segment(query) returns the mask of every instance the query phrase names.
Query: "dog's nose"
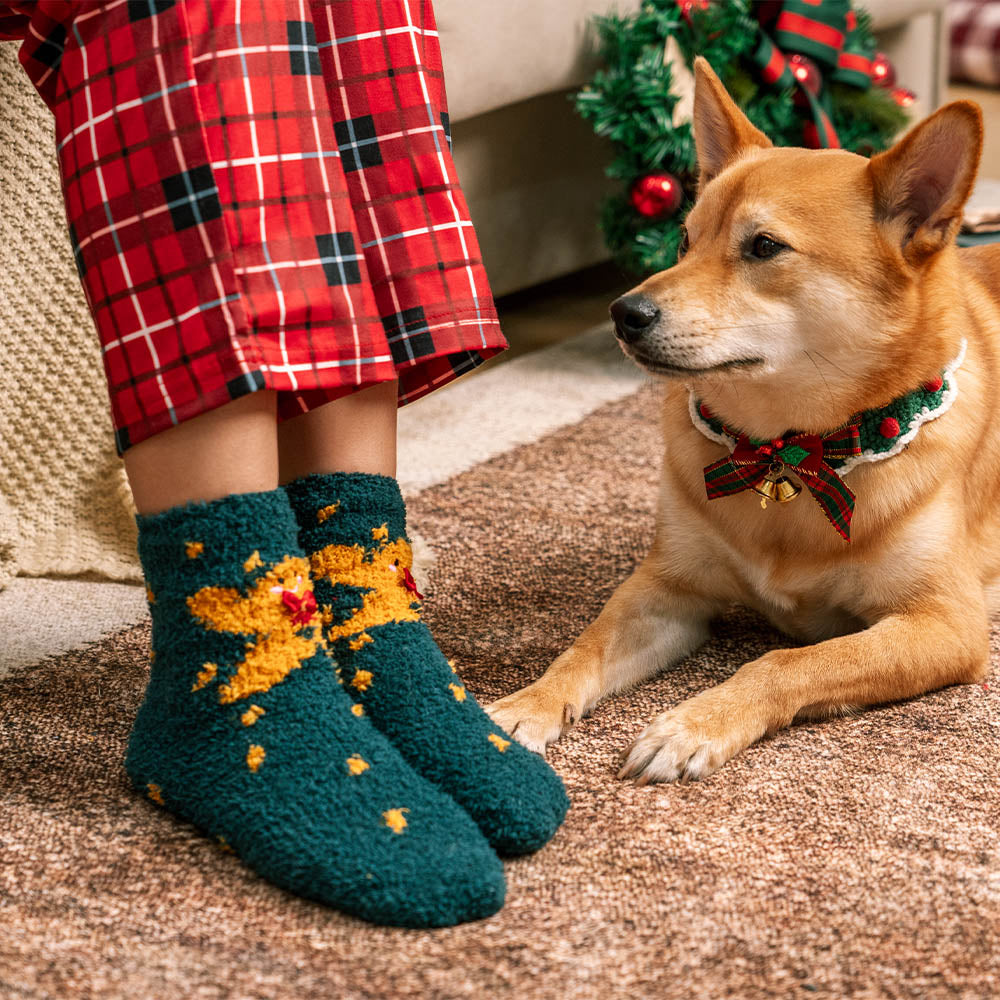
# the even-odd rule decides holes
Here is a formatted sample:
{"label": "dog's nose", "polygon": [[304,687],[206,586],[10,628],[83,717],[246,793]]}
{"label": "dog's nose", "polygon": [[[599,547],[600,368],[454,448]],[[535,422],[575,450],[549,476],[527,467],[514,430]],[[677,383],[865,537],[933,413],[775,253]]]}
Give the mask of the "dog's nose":
{"label": "dog's nose", "polygon": [[634,343],[660,318],[660,311],[653,301],[638,292],[619,297],[610,305],[610,313],[615,324],[617,336],[626,343]]}

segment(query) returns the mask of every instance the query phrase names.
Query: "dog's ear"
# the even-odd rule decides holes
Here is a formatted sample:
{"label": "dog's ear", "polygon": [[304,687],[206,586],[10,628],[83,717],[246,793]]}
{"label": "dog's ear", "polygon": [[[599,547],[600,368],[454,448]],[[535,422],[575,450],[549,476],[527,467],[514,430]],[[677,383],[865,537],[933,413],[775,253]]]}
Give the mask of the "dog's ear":
{"label": "dog's ear", "polygon": [[697,157],[700,169],[699,190],[722,171],[735,157],[750,147],[769,148],[773,143],[749,121],[732,99],[706,59],[698,56],[695,61],[695,86],[693,120],[693,128]]}
{"label": "dog's ear", "polygon": [[876,218],[890,226],[893,238],[899,240],[905,259],[917,266],[953,240],[961,224],[962,209],[972,190],[982,150],[983,136],[982,114],[978,105],[969,101],[958,101],[945,106],[911,130],[891,149],[872,158],[867,169],[872,181]]}

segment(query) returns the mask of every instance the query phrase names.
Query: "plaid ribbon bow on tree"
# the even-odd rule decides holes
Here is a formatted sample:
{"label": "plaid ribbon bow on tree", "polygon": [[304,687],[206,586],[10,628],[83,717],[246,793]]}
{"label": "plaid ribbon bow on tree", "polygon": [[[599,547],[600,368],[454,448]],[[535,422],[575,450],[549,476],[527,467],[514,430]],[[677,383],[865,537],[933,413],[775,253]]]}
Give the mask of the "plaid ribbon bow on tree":
{"label": "plaid ribbon bow on tree", "polygon": [[757,489],[768,477],[786,468],[791,470],[802,480],[833,526],[845,541],[850,541],[850,527],[855,501],[854,494],[829,464],[828,460],[843,460],[861,454],[859,423],[855,422],[838,429],[825,436],[799,434],[769,442],[757,442],[742,434],[725,433],[737,440],[732,454],[705,467],[704,472],[708,500],[732,495],[748,489]]}
{"label": "plaid ribbon bow on tree", "polygon": [[[798,87],[795,93],[796,103],[810,114],[812,120],[804,124],[805,143],[812,148],[839,148],[840,142],[831,120],[831,109],[827,81],[841,82],[866,90],[871,86],[871,61],[874,53],[862,32],[858,31],[857,19],[848,0],[772,0],[756,5],[755,11],[760,27],[760,41],[753,59],[763,80],[776,87]],[[819,71],[819,80],[814,80],[794,74],[789,61],[789,53],[795,58],[804,56],[814,61]]]}

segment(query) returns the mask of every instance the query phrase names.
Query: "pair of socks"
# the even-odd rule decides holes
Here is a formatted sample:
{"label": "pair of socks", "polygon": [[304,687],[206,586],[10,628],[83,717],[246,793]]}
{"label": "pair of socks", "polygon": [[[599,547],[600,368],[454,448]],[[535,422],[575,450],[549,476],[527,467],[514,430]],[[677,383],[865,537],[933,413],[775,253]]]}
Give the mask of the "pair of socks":
{"label": "pair of socks", "polygon": [[394,480],[376,475],[338,474],[307,477],[272,492],[236,495],[139,518],[139,552],[147,582],[153,627],[150,682],[130,739],[126,766],[133,783],[152,800],[198,826],[278,886],[378,923],[416,927],[444,926],[488,916],[503,906],[505,887],[500,855],[526,854],[548,842],[569,806],[562,784],[543,760],[512,741],[477,705],[420,620],[421,600],[412,577],[403,501]]}

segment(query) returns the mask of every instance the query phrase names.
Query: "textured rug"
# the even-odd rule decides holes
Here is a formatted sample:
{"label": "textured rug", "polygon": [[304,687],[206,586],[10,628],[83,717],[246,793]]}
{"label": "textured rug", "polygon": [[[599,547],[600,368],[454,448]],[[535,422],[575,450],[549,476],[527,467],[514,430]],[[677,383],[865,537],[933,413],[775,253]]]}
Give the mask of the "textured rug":
{"label": "textured rug", "polygon": [[[120,765],[129,726],[146,678],[147,625],[134,625],[86,649],[13,671],[0,685],[0,996],[14,998],[246,998],[250,1000],[381,998],[734,998],[796,997],[987,998],[1000,991],[1000,677],[827,723],[797,726],[751,748],[702,784],[638,788],[614,779],[618,755],[652,715],[726,676],[743,661],[783,642],[761,620],[737,610],[719,622],[704,649],[649,684],[604,704],[548,753],[574,800],[566,824],[542,852],[507,864],[508,905],[489,921],[431,932],[375,928],[273,889],[198,834],[131,793]],[[428,619],[471,690],[485,701],[534,679],[595,614],[649,545],[659,450],[651,385],[531,444],[513,448],[418,494],[411,515],[437,554],[429,582]]]}

